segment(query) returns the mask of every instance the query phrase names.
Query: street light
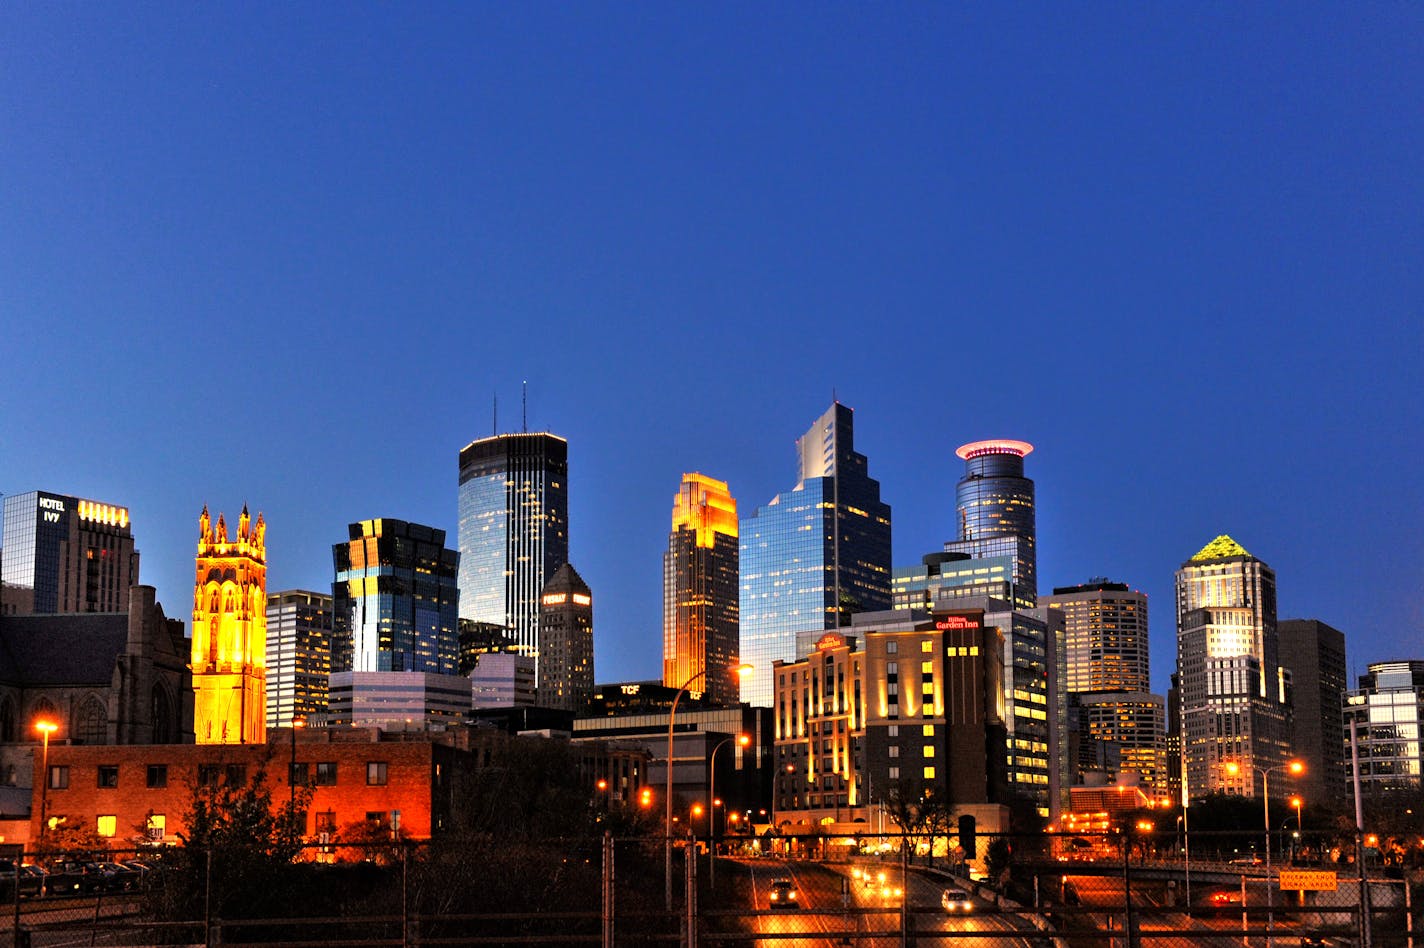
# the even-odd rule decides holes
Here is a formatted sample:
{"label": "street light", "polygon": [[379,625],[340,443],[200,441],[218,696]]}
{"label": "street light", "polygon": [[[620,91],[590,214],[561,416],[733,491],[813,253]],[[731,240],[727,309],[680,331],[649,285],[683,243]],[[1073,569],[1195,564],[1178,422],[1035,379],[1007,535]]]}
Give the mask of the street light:
{"label": "street light", "polygon": [[[673,821],[672,806],[674,732],[676,710],[681,697],[693,683],[706,675],[708,669],[704,668],[687,679],[681,686],[675,696],[669,714],[667,741],[665,803],[665,910],[671,913],[673,898],[672,869],[672,825]],[[753,665],[742,663],[731,670],[736,674],[744,675],[753,669]]]}
{"label": "street light", "polygon": [[751,737],[745,733],[725,738],[713,747],[709,763],[708,797],[709,819],[709,849],[710,855],[709,884],[715,889],[716,841],[715,808],[717,802],[715,796],[715,764],[718,751],[725,745],[735,741],[741,747],[748,747],[751,742]]}
{"label": "street light", "polygon": [[47,786],[49,781],[48,768],[48,747],[51,734],[58,730],[57,723],[45,720],[36,721],[35,728],[42,733],[43,751],[41,773],[41,815],[39,835],[43,839],[47,826]]}
{"label": "street light", "polygon": [[[1271,883],[1272,868],[1271,863],[1271,826],[1269,814],[1269,774],[1276,771],[1282,771],[1293,776],[1299,776],[1305,772],[1305,764],[1299,758],[1282,764],[1263,768],[1255,767],[1249,768],[1262,776],[1263,784],[1265,840],[1265,858],[1267,901],[1267,933],[1266,938],[1267,948],[1273,944],[1273,889]],[[1226,764],[1227,773],[1234,776],[1242,774],[1243,768],[1238,762],[1232,761]]]}
{"label": "street light", "polygon": [[301,718],[293,718],[290,725],[289,799],[289,818],[294,832],[296,827],[295,793],[296,779],[296,734],[298,729],[305,727],[306,721]]}

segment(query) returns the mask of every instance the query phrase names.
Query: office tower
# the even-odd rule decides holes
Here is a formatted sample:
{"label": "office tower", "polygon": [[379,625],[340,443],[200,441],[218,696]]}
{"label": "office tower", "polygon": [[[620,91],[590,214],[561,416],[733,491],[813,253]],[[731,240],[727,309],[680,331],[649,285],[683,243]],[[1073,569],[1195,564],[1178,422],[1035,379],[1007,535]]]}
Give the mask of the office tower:
{"label": "office tower", "polygon": [[663,685],[676,689],[688,682],[712,704],[733,704],[739,700],[739,684],[732,671],[739,663],[739,548],[736,504],[725,483],[693,472],[684,476],[673,506],[672,528],[664,561]]}
{"label": "office tower", "polygon": [[514,433],[476,440],[460,451],[459,459],[458,540],[461,560],[459,618],[507,627],[518,648],[535,658],[538,675],[538,621],[540,594],[556,570],[568,560],[567,441],[549,433]]}
{"label": "office tower", "polygon": [[537,681],[537,703],[539,707],[566,710],[581,713],[588,709],[594,687],[593,608],[590,589],[570,563],[564,563],[553,574],[542,592],[538,619],[539,637],[539,665],[543,670]]}
{"label": "office tower", "polygon": [[[1414,809],[1424,791],[1424,756],[1421,752],[1420,734],[1424,727],[1424,660],[1401,660],[1368,664],[1368,674],[1358,677],[1358,688],[1347,695],[1344,711],[1347,775],[1353,779],[1354,767],[1349,747],[1352,735],[1359,764],[1359,783],[1361,798],[1367,813],[1373,815],[1403,808]],[[1419,816],[1411,813],[1413,826],[1417,829]]]}
{"label": "office tower", "polygon": [[445,547],[445,530],[388,518],[368,520],[349,524],[349,541],[333,545],[335,573],[332,614],[332,672],[413,672],[452,675],[458,671],[457,573],[460,554]]}
{"label": "office tower", "polygon": [[477,710],[535,706],[538,698],[534,680],[534,660],[532,656],[516,652],[485,652],[478,655],[478,660],[469,673],[472,707]]}
{"label": "office tower", "polygon": [[248,744],[265,742],[266,670],[265,523],[261,513],[254,524],[244,504],[235,537],[230,537],[223,513],[213,525],[206,505],[200,514],[191,644],[191,667],[194,692],[194,731],[197,744]]}
{"label": "office tower", "polygon": [[[1187,793],[1193,799],[1217,792],[1253,796],[1260,793],[1263,769],[1282,766],[1288,757],[1288,681],[1279,666],[1276,621],[1276,584],[1274,571],[1231,538],[1221,534],[1183,565],[1176,574],[1178,671],[1185,745]],[[1228,773],[1227,763],[1237,763],[1237,774]],[[1277,783],[1281,793],[1288,785]]]}
{"label": "office tower", "polygon": [[853,410],[837,402],[797,441],[798,483],[740,521],[740,659],[755,666],[741,681],[742,701],[769,707],[772,697],[771,662],[797,659],[798,632],[810,635],[844,624],[852,613],[887,609],[890,605],[891,507],[880,500],[880,483],[869,477],[867,458],[853,450]]}
{"label": "office tower", "polygon": [[1345,734],[1341,710],[1348,687],[1344,634],[1317,619],[1279,620],[1277,627],[1281,660],[1290,673],[1292,708],[1292,753],[1306,762],[1306,771],[1296,781],[1294,789],[1310,802],[1337,801],[1346,799]]}
{"label": "office tower", "polygon": [[1166,706],[1163,697],[1150,693],[1147,597],[1123,584],[1097,579],[1081,585],[1055,588],[1053,595],[1040,597],[1040,604],[1064,616],[1066,691],[1077,715],[1080,759],[1110,762],[1112,771],[1138,773],[1144,787],[1168,795],[1165,729]]}
{"label": "office tower", "polygon": [[1009,440],[987,440],[962,445],[955,453],[967,463],[965,473],[956,486],[958,538],[945,544],[944,552],[966,554],[976,559],[1006,556],[1012,559],[1013,603],[1025,609],[1036,605],[1036,540],[1034,482],[1024,476],[1024,458],[1034,447],[1026,442]]}
{"label": "office tower", "polygon": [[268,729],[282,728],[327,710],[328,681],[330,670],[333,601],[329,594],[304,590],[286,590],[268,595],[266,612],[267,630],[266,668],[267,677],[266,725]]}
{"label": "office tower", "polygon": [[0,565],[0,614],[115,613],[128,611],[129,588],[139,583],[139,554],[135,548],[128,511],[125,507],[41,491],[33,491],[3,498],[3,550]]}

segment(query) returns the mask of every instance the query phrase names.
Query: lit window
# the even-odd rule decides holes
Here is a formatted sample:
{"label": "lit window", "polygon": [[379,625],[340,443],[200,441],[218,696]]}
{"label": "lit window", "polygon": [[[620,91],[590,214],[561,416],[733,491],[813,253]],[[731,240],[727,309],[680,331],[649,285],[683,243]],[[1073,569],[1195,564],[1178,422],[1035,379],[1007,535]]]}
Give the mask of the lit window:
{"label": "lit window", "polygon": [[933,648],[932,640],[925,640],[921,642],[921,651],[924,653],[930,653]]}
{"label": "lit window", "polygon": [[923,773],[924,779],[930,780],[935,779],[936,774],[936,770],[934,766],[925,766],[923,769]]}
{"label": "lit window", "polygon": [[97,817],[97,835],[101,837],[110,838],[116,836],[117,826],[117,817],[114,815],[101,815]]}
{"label": "lit window", "polygon": [[935,750],[933,745],[924,745],[922,749],[922,755],[926,758],[933,758],[935,755]]}
{"label": "lit window", "polygon": [[930,737],[934,736],[935,726],[931,724],[922,725],[922,735],[926,737]]}

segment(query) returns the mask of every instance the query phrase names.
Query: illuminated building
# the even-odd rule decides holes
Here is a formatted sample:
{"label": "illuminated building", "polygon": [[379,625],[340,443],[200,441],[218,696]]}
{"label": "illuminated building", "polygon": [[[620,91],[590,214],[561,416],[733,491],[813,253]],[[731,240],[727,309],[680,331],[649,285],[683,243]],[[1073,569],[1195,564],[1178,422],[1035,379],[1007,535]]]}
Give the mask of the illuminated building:
{"label": "illuminated building", "polygon": [[1345,733],[1341,712],[1348,686],[1344,633],[1324,623],[1313,619],[1279,620],[1277,628],[1282,663],[1290,670],[1292,690],[1292,754],[1306,763],[1305,772],[1295,779],[1293,790],[1308,800],[1343,800],[1347,797]]}
{"label": "illuminated building", "polygon": [[1035,501],[1034,482],[1024,476],[1024,459],[1034,448],[1026,442],[1009,440],[987,440],[962,445],[955,453],[967,463],[965,473],[956,485],[957,539],[944,544],[944,552],[966,554],[975,559],[1009,556],[1013,565],[1010,601],[1023,608],[1034,608],[1037,599]]}
{"label": "illuminated building", "polygon": [[3,551],[0,555],[1,614],[44,614],[85,612],[114,613],[127,612],[130,588],[139,582],[139,554],[135,549],[128,509],[120,506],[41,491],[33,491],[3,498]]}
{"label": "illuminated building", "polygon": [[542,592],[539,619],[539,664],[544,672],[538,677],[536,704],[540,707],[582,712],[588,708],[594,687],[593,611],[591,591],[570,563],[564,563],[554,573]]}
{"label": "illuminated building", "polygon": [[1166,791],[1165,700],[1149,693],[1148,609],[1147,596],[1120,583],[1096,580],[1081,585],[1055,588],[1053,595],[1040,597],[1040,604],[1063,616],[1067,692],[1077,727],[1075,735],[1080,747],[1078,759],[1090,759],[1109,771],[1137,773],[1146,787]]}
{"label": "illuminated building", "polygon": [[739,665],[738,526],[736,504],[725,483],[693,472],[684,475],[672,512],[672,528],[664,561],[663,685],[677,689],[700,674],[693,687],[714,704],[735,703],[739,697],[739,683],[732,670]]}
{"label": "illuminated building", "polygon": [[[776,823],[817,827],[875,822],[877,810],[894,794],[917,800],[926,789],[960,809],[1009,803],[1005,723],[1004,646],[1002,634],[977,611],[958,611],[928,616],[908,610],[855,615],[849,627],[825,632],[812,651],[798,661],[774,664],[776,773],[774,800]],[[987,832],[998,822],[998,817],[980,823]]]}
{"label": "illuminated building", "polygon": [[[1288,756],[1289,681],[1278,662],[1275,571],[1253,556],[1227,535],[1220,535],[1184,564],[1176,574],[1178,669],[1188,791],[1193,799],[1217,792],[1253,796],[1259,793],[1262,769],[1283,765]],[[1237,763],[1236,774],[1228,773],[1227,762]]]}
{"label": "illuminated building", "polygon": [[536,659],[536,675],[541,674],[538,661],[540,594],[556,570],[568,560],[567,441],[550,433],[512,433],[475,440],[459,452],[458,528],[460,605],[459,618],[507,627],[517,647]]}
{"label": "illuminated building", "polygon": [[458,673],[457,576],[459,553],[445,547],[446,531],[386,517],[349,524],[349,541],[333,545],[335,576],[333,590],[332,672],[414,672],[450,675]]}
{"label": "illuminated building", "polygon": [[796,442],[799,468],[797,485],[740,520],[740,595],[739,600],[740,660],[754,667],[741,681],[741,700],[768,707],[773,699],[771,664],[775,661],[797,659],[798,632],[813,642],[820,632],[843,625],[854,612],[883,610],[890,606],[891,508],[880,500],[880,483],[869,477],[867,458],[853,450],[853,410],[837,402]]}
{"label": "illuminated building", "polygon": [[224,516],[220,512],[216,525],[211,523],[206,505],[200,515],[192,628],[191,660],[194,694],[194,737],[199,744],[248,744],[265,742],[266,676],[265,522],[261,513],[253,524],[244,504],[236,536],[230,539]]}
{"label": "illuminated building", "polygon": [[1421,751],[1421,738],[1424,734],[1424,659],[1369,663],[1367,674],[1359,677],[1358,688],[1347,695],[1344,707],[1344,723],[1347,775],[1353,779],[1353,765],[1348,749],[1353,721],[1359,763],[1361,796],[1368,812],[1374,813],[1396,801],[1403,807],[1414,808],[1424,788],[1424,755]]}
{"label": "illuminated building", "polygon": [[267,602],[267,695],[266,724],[268,729],[290,726],[293,720],[303,721],[309,716],[327,711],[327,693],[330,668],[333,598],[328,594],[303,590],[287,590],[269,595]]}

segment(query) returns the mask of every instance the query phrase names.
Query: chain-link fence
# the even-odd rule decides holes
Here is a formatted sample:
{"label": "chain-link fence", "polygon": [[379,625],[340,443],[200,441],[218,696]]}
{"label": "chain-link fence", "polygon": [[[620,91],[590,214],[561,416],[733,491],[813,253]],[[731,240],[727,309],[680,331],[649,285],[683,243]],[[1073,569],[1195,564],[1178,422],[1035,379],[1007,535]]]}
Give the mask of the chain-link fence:
{"label": "chain-link fence", "polygon": [[807,835],[769,833],[719,839],[715,859],[706,841],[649,837],[536,840],[472,837],[417,843],[387,840],[305,846],[295,859],[272,860],[259,848],[234,844],[203,849],[169,848],[0,861],[0,908],[8,917],[0,944],[43,946],[257,943],[297,945],[840,945],[1227,946],[1324,945],[1413,946],[1419,868],[1393,862],[1363,839],[1287,831],[1273,836],[1269,872],[1264,837],[1244,832],[1183,835],[1142,826],[1135,831],[959,836],[943,832]]}

